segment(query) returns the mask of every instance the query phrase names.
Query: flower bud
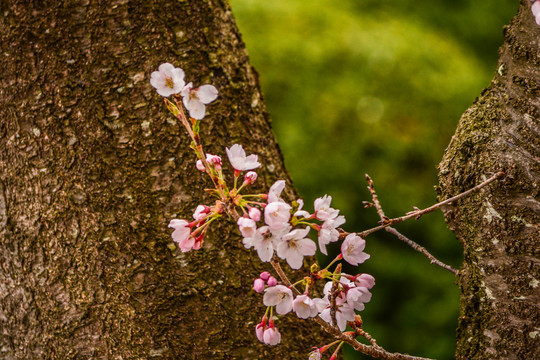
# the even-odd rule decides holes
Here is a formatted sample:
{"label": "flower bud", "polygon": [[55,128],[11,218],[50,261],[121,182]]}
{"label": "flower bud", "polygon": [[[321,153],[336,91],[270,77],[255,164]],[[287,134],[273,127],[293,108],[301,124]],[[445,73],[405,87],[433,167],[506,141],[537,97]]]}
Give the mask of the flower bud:
{"label": "flower bud", "polygon": [[258,222],[261,218],[261,211],[258,209],[254,207],[252,207],[249,211],[249,217],[256,222]]}
{"label": "flower bud", "polygon": [[254,280],[253,289],[258,293],[260,293],[264,291],[265,287],[265,281],[262,279],[260,278],[258,278]]}
{"label": "flower bud", "polygon": [[252,184],[256,181],[258,176],[256,172],[252,171],[250,171],[245,174],[244,182],[248,184]]}
{"label": "flower bud", "polygon": [[206,170],[201,160],[197,160],[196,165],[197,169],[203,172],[207,171]]}
{"label": "flower bud", "polygon": [[270,276],[267,281],[268,286],[271,287],[276,286],[277,284],[277,279],[272,276]]}
{"label": "flower bud", "polygon": [[260,274],[260,278],[265,281],[266,281],[270,278],[271,274],[267,271],[265,271]]}

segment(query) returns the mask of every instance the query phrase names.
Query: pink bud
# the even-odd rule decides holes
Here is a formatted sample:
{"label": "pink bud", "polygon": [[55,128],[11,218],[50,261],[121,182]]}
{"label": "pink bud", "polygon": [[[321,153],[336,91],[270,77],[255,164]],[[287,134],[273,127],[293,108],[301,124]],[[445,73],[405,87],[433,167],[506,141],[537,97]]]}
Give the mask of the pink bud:
{"label": "pink bud", "polygon": [[276,345],[280,343],[281,341],[281,335],[278,330],[278,329],[272,326],[271,326],[264,330],[263,337],[264,343],[268,344],[269,345]]}
{"label": "pink bud", "polygon": [[206,170],[201,160],[197,160],[196,165],[197,169],[203,172],[207,171]]}
{"label": "pink bud", "polygon": [[249,211],[249,217],[253,220],[257,222],[261,219],[261,211],[258,209],[254,207],[252,207]]}
{"label": "pink bud", "polygon": [[271,274],[269,272],[265,271],[260,274],[260,278],[265,281],[266,281],[270,278]]}
{"label": "pink bud", "polygon": [[250,171],[245,174],[244,182],[248,184],[252,184],[256,181],[258,176],[256,172],[252,171]]}
{"label": "pink bud", "polygon": [[264,291],[265,287],[265,281],[262,279],[260,278],[258,278],[254,280],[253,289],[258,293],[260,293]]}
{"label": "pink bud", "polygon": [[277,279],[272,276],[270,276],[267,281],[268,286],[271,287],[276,286],[277,284]]}
{"label": "pink bud", "polygon": [[222,167],[222,160],[220,156],[210,154],[206,154],[206,159],[208,163],[214,166],[216,170],[220,170]]}
{"label": "pink bud", "polygon": [[258,339],[260,342],[264,342],[264,331],[266,328],[266,324],[264,320],[262,320],[264,321],[256,325],[255,332],[256,330],[256,335]]}

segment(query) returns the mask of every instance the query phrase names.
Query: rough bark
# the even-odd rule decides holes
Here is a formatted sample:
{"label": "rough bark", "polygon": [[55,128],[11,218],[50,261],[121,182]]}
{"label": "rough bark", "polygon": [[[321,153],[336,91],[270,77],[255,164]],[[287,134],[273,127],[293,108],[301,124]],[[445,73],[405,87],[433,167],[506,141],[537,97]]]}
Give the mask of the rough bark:
{"label": "rough bark", "polygon": [[498,70],[491,84],[465,113],[440,165],[441,198],[447,198],[480,182],[486,177],[500,170],[506,171],[506,179],[454,204],[446,209],[445,214],[447,221],[462,243],[465,256],[458,278],[461,294],[461,311],[457,336],[456,359],[540,359],[539,343],[540,299],[539,249],[538,245],[540,217],[539,188],[540,168],[540,27],[534,21],[529,2],[522,0],[518,14],[504,30],[504,43],[501,49]]}
{"label": "rough bark", "polygon": [[253,329],[264,311],[260,296],[251,290],[251,280],[264,268],[253,254],[244,249],[232,222],[214,228],[201,251],[182,254],[173,245],[167,225],[171,218],[190,218],[208,184],[196,169],[185,131],[167,113],[161,99],[149,85],[149,74],[163,61],[182,67],[193,84],[213,83],[220,91],[220,99],[210,108],[201,130],[208,152],[223,155],[225,146],[240,142],[250,151],[258,153],[265,166],[258,181],[261,188],[287,175],[271,131],[257,81],[227,3],[221,0],[193,0],[27,1],[3,0],[0,6],[0,236],[0,359],[247,359],[270,358],[303,359],[321,333],[312,325],[282,324],[283,346],[267,348],[257,343]]}

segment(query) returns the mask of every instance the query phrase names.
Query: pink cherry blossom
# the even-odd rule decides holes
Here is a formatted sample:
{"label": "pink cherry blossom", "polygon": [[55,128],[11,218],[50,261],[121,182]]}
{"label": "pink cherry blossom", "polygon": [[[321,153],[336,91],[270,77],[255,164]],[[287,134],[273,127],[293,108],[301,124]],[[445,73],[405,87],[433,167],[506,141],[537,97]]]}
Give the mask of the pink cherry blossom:
{"label": "pink cherry blossom", "polygon": [[263,280],[266,281],[270,278],[271,274],[267,271],[265,271],[261,273],[259,277]]}
{"label": "pink cherry blossom", "polygon": [[332,196],[326,195],[322,197],[315,200],[314,205],[315,215],[318,220],[324,221],[335,218],[339,215],[339,210],[334,209],[330,207],[330,202],[331,204]]}
{"label": "pink cherry blossom", "polygon": [[260,221],[261,217],[261,212],[258,208],[252,207],[251,209],[250,207],[249,214],[248,212],[250,218],[256,222]]}
{"label": "pink cherry blossom", "polygon": [[532,5],[531,10],[535,18],[536,23],[539,25],[540,25],[540,1],[535,1]]}
{"label": "pink cherry blossom", "polygon": [[252,184],[256,181],[258,176],[256,172],[252,171],[250,171],[245,174],[244,181],[247,184]]}
{"label": "pink cherry blossom", "polygon": [[275,277],[271,276],[270,276],[267,281],[267,285],[270,287],[276,286],[277,284],[277,279]]}
{"label": "pink cherry blossom", "polygon": [[303,263],[303,256],[313,256],[316,252],[316,245],[312,240],[306,237],[309,232],[310,228],[308,225],[305,229],[296,229],[287,234],[282,237],[282,241],[277,246],[277,254],[280,258],[285,259],[292,269],[300,269]]}
{"label": "pink cherry blossom", "polygon": [[364,310],[364,303],[370,302],[372,295],[367,288],[361,287],[352,287],[347,290],[347,301],[350,305],[354,307],[354,309],[360,311]]}
{"label": "pink cherry blossom", "polygon": [[354,281],[356,286],[359,287],[364,287],[367,289],[371,289],[375,284],[375,279],[372,275],[364,273],[365,274],[360,274],[356,276]]}
{"label": "pink cherry blossom", "polygon": [[218,94],[218,90],[212,85],[204,85],[197,88],[193,90],[193,85],[190,81],[182,90],[181,93],[183,100],[184,105],[189,112],[191,118],[199,120],[203,119],[205,115],[206,108],[205,104],[208,104],[212,102],[217,98]]}
{"label": "pink cherry blossom", "polygon": [[318,241],[320,250],[323,254],[327,255],[326,245],[339,239],[339,232],[336,228],[344,224],[345,222],[345,217],[342,215],[335,217],[324,222],[319,230]]}
{"label": "pink cherry blossom", "polygon": [[253,289],[258,293],[260,293],[264,291],[265,287],[265,281],[262,279],[260,278],[258,278],[254,280]]}
{"label": "pink cherry blossom", "polygon": [[278,201],[282,201],[281,197],[280,197],[282,192],[284,189],[286,184],[285,180],[277,180],[270,188],[268,194],[268,203],[276,202]]}
{"label": "pink cherry blossom", "polygon": [[264,342],[264,337],[263,335],[266,328],[266,317],[260,322],[262,323],[257,324],[255,328],[256,334],[257,337],[260,342]]}
{"label": "pink cherry blossom", "polygon": [[259,167],[261,165],[258,161],[258,156],[254,154],[247,156],[242,146],[238,144],[234,144],[230,149],[226,147],[226,152],[230,162],[233,168],[238,171],[243,171],[252,170]]}
{"label": "pink cherry blossom", "polygon": [[266,288],[265,293],[263,297],[263,301],[264,305],[269,306],[275,306],[276,312],[281,315],[287,314],[292,310],[293,306],[293,295],[291,289],[285,286],[281,285],[277,285],[275,286]]}
{"label": "pink cherry blossom", "polygon": [[210,213],[211,209],[207,206],[203,205],[199,205],[196,209],[193,215],[193,218],[196,220],[200,220],[204,218]]}
{"label": "pink cherry blossom", "polygon": [[366,244],[364,239],[357,235],[353,233],[348,235],[343,242],[341,246],[341,252],[344,259],[346,261],[350,264],[356,266],[361,263],[362,263],[370,257],[370,255],[363,252]]}
{"label": "pink cherry blossom", "polygon": [[192,249],[195,244],[195,239],[189,235],[191,235],[191,230],[189,226],[189,223],[185,220],[174,219],[170,221],[169,227],[175,229],[171,235],[174,242],[178,243],[179,246],[182,252],[186,252]]}
{"label": "pink cherry blossom", "polygon": [[246,238],[250,238],[254,236],[256,232],[257,228],[255,221],[249,218],[242,217],[238,219],[237,224],[238,225],[243,237]]}
{"label": "pink cherry blossom", "polygon": [[197,159],[196,164],[197,169],[203,172],[207,171],[206,170],[206,169],[202,161]]}
{"label": "pink cherry blossom", "polygon": [[166,97],[181,92],[185,85],[184,78],[184,71],[179,68],[175,68],[172,64],[168,63],[164,63],[159,66],[158,71],[152,72],[150,80],[151,85],[156,89],[159,95]]}
{"label": "pink cherry blossom", "polygon": [[217,170],[219,171],[222,167],[222,160],[220,156],[210,154],[206,154],[206,161]]}
{"label": "pink cherry blossom", "polygon": [[281,335],[277,328],[271,325],[271,326],[267,328],[264,331],[263,335],[264,343],[268,345],[272,345],[273,346],[279,344],[281,341]]}
{"label": "pink cherry blossom", "polygon": [[[258,228],[255,233],[252,237],[244,238],[243,242],[246,248],[254,247],[261,261],[265,262],[269,262],[272,258],[274,253],[275,243],[278,239],[274,235],[267,226],[263,226]],[[254,220],[248,219],[252,221]]]}
{"label": "pink cherry blossom", "polygon": [[299,205],[298,209],[297,210],[294,214],[294,216],[299,217],[308,218],[312,215],[310,213],[304,210],[302,210],[304,203],[305,202],[301,199],[298,199],[296,200]]}
{"label": "pink cherry blossom", "polygon": [[315,317],[319,312],[315,303],[308,295],[303,294],[297,296],[293,302],[293,309],[299,318],[306,319],[311,317]]}
{"label": "pink cherry blossom", "polygon": [[[343,303],[339,301],[336,301],[337,305],[336,314],[336,318],[337,324],[333,324],[339,327],[340,331],[344,331],[346,327],[347,321],[354,321],[355,315],[354,309],[351,305],[347,303]],[[327,308],[322,311],[319,316],[325,321],[332,325],[331,310],[329,302]]]}
{"label": "pink cherry blossom", "polygon": [[265,207],[264,211],[264,215],[265,223],[273,230],[277,230],[285,228],[289,226],[289,220],[291,216],[290,212],[291,210],[291,206],[284,202],[275,201],[270,203]]}

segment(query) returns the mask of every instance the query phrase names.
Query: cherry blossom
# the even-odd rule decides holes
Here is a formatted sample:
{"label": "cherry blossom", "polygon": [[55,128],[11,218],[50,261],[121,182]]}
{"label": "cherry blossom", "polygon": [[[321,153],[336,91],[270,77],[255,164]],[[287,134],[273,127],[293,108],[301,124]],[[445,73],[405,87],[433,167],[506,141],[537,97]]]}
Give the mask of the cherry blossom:
{"label": "cherry blossom", "polygon": [[[347,321],[354,321],[355,315],[354,308],[350,304],[342,302],[338,298],[336,302],[337,307],[336,310],[336,318],[337,326],[339,327],[340,331],[344,331],[346,327]],[[319,316],[325,321],[330,324],[332,324],[331,311],[331,307],[329,301],[327,307],[327,308],[322,311]]]}
{"label": "cherry blossom", "polygon": [[171,235],[174,242],[178,243],[179,246],[182,252],[186,252],[192,249],[194,245],[195,239],[189,235],[191,235],[191,230],[189,224],[186,220],[174,219],[170,221],[169,227],[175,229]]}
{"label": "cherry blossom", "polygon": [[302,210],[304,203],[305,202],[301,199],[298,199],[296,200],[299,205],[298,209],[297,210],[294,214],[294,216],[299,217],[308,218],[312,215],[310,213],[304,210]]}
{"label": "cherry blossom", "polygon": [[[274,253],[275,243],[279,239],[275,237],[267,226],[262,226],[256,230],[252,237],[244,238],[243,242],[246,248],[254,247],[261,261],[265,262],[269,262],[272,258]],[[248,219],[252,221],[254,220]]]}
{"label": "cherry blossom", "polygon": [[372,295],[367,288],[363,287],[357,287],[353,286],[347,290],[347,301],[350,305],[354,307],[354,309],[360,311],[364,310],[364,303],[370,302]]}
{"label": "cherry blossom", "polygon": [[291,207],[288,203],[276,201],[268,204],[264,210],[264,215],[265,223],[273,230],[279,230],[285,228],[289,226],[289,220],[291,216],[290,211],[291,211]]}
{"label": "cherry blossom", "polygon": [[234,144],[230,149],[226,147],[226,152],[230,162],[233,168],[238,171],[243,171],[252,170],[259,167],[261,165],[258,161],[258,156],[254,154],[247,156],[242,146],[238,144]]}
{"label": "cherry blossom", "polygon": [[356,286],[359,287],[364,287],[367,289],[371,289],[375,284],[375,279],[372,275],[364,273],[365,274],[360,274],[356,276],[354,281]]}
{"label": "cherry blossom", "polygon": [[261,279],[262,278],[258,278],[254,280],[253,289],[258,293],[260,293],[264,291],[265,287],[265,280]]}
{"label": "cherry blossom", "polygon": [[184,79],[185,74],[183,70],[179,68],[175,68],[172,64],[168,63],[163,63],[158,67],[158,71],[152,72],[150,80],[151,85],[155,88],[158,94],[164,97],[167,97],[174,94],[180,93],[184,87],[185,84]]}
{"label": "cherry blossom", "polygon": [[364,239],[357,235],[353,233],[348,235],[343,242],[341,246],[341,252],[345,261],[352,265],[356,266],[361,263],[362,263],[370,257],[370,255],[363,252],[366,243]]}
{"label": "cherry blossom", "polygon": [[261,211],[258,209],[254,207],[252,207],[251,209],[250,207],[249,214],[248,212],[250,218],[256,222],[258,222],[261,218]]}
{"label": "cherry blossom", "polygon": [[211,209],[207,206],[203,205],[199,205],[196,209],[193,215],[193,218],[196,220],[201,220],[207,216],[210,213]]}
{"label": "cherry blossom", "polygon": [[293,309],[299,318],[306,319],[311,317],[315,317],[319,312],[317,308],[316,303],[307,295],[303,294],[297,296],[293,302]]}
{"label": "cherry blossom", "polygon": [[256,232],[257,228],[255,221],[250,218],[242,217],[238,219],[237,224],[238,225],[243,237],[246,238],[250,238],[254,236]]}
{"label": "cherry blossom", "polygon": [[193,89],[193,84],[190,82],[182,89],[181,94],[183,101],[184,105],[189,112],[191,118],[199,120],[203,119],[205,115],[206,108],[205,104],[209,104],[217,98],[218,94],[218,90],[212,85],[204,85],[197,88]]}
{"label": "cherry blossom", "polygon": [[325,221],[331,219],[333,219],[338,216],[339,210],[334,209],[330,207],[330,202],[331,204],[332,197],[328,195],[324,195],[323,197],[316,199],[314,203],[315,215],[318,220]]}
{"label": "cherry blossom", "polygon": [[282,201],[281,197],[280,197],[282,192],[284,189],[286,184],[285,180],[277,180],[270,188],[268,194],[268,203],[276,202],[278,201]]}
{"label": "cherry blossom", "polygon": [[264,342],[264,337],[263,335],[266,328],[266,321],[267,321],[266,317],[264,317],[261,322],[262,323],[257,324],[255,328],[256,334],[257,337],[260,342]]}
{"label": "cherry blossom", "polygon": [[263,297],[263,301],[264,305],[269,306],[275,306],[276,312],[281,315],[287,314],[292,310],[293,306],[293,295],[291,289],[283,285],[278,285],[267,288]]}
{"label": "cherry blossom", "polygon": [[316,252],[316,245],[312,240],[306,237],[310,229],[309,226],[304,229],[296,229],[287,234],[282,237],[282,241],[277,246],[277,255],[281,258],[287,261],[287,262],[292,269],[300,269],[302,265],[304,256],[313,256]]}
{"label": "cherry blossom", "polygon": [[319,230],[318,241],[320,250],[323,254],[327,255],[326,245],[339,239],[339,232],[337,228],[345,223],[345,217],[342,215],[335,217],[324,222]]}
{"label": "cherry blossom", "polygon": [[266,330],[264,330],[263,336],[264,342],[265,344],[274,346],[275,345],[279,344],[281,341],[281,335],[277,328],[275,328],[272,323]]}
{"label": "cherry blossom", "polygon": [[256,172],[252,171],[250,171],[245,174],[244,181],[247,184],[252,184],[256,181],[258,176]]}
{"label": "cherry blossom", "polygon": [[540,25],[540,1],[535,1],[532,5],[531,10],[535,18],[536,23],[539,25]]}

